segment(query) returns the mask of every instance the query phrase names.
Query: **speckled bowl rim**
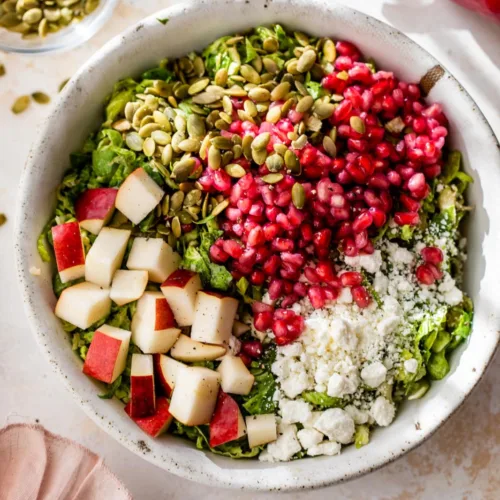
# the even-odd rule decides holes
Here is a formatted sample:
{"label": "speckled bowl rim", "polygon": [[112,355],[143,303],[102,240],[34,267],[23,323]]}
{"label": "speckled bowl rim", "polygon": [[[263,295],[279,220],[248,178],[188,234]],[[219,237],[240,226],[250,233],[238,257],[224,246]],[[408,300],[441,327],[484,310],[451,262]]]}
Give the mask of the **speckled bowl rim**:
{"label": "speckled bowl rim", "polygon": [[[498,346],[498,337],[489,343],[482,359],[482,364],[468,380],[466,390],[460,398],[452,400],[450,411],[436,419],[422,435],[395,446],[383,457],[376,457],[359,464],[341,476],[329,464],[330,459],[318,458],[306,460],[317,465],[318,475],[304,473],[299,478],[294,473],[300,472],[299,462],[288,465],[270,466],[258,463],[244,470],[241,462],[233,462],[234,468],[224,458],[220,462],[230,473],[222,473],[223,468],[214,468],[202,459],[204,453],[183,451],[177,458],[144,451],[155,444],[131,425],[126,430],[134,439],[116,427],[114,419],[107,420],[108,409],[98,411],[99,401],[87,399],[77,390],[61,365],[63,361],[51,352],[51,346],[45,336],[43,319],[38,318],[39,311],[34,303],[42,293],[28,270],[36,255],[36,248],[27,248],[26,241],[28,234],[24,228],[31,194],[34,188],[29,178],[36,168],[37,153],[49,139],[49,124],[58,111],[56,106],[42,128],[39,138],[32,148],[21,180],[15,231],[15,247],[16,263],[27,316],[38,343],[55,371],[59,374],[78,403],[91,418],[104,430],[129,449],[157,466],[182,477],[215,486],[269,491],[274,490],[293,490],[321,487],[356,478],[379,468],[397,459],[424,442],[463,405],[466,398],[479,383]],[[231,4],[226,0],[210,0],[187,4],[179,4],[163,10],[139,22],[109,42],[88,61],[69,82],[58,101],[59,106],[64,106],[72,92],[79,91],[79,79],[91,68],[96,67],[119,50],[119,45],[134,37],[138,32],[156,28],[159,19],[168,18],[171,22],[177,18],[190,15],[198,9]],[[396,38],[397,43],[409,45],[413,51],[432,65],[440,65],[434,57],[406,36],[384,23],[350,8],[321,0],[274,0],[252,0],[252,3],[276,8],[305,5],[321,14],[349,16],[376,27],[380,32]],[[496,166],[500,166],[500,145],[485,118],[472,99],[448,71],[444,74],[461,92],[474,113],[474,120],[481,128],[481,134],[497,152],[492,151],[492,157]],[[496,310],[491,321],[500,317]],[[265,477],[259,478],[255,471]],[[270,467],[272,474],[266,474]],[[330,469],[323,474],[322,469]]]}

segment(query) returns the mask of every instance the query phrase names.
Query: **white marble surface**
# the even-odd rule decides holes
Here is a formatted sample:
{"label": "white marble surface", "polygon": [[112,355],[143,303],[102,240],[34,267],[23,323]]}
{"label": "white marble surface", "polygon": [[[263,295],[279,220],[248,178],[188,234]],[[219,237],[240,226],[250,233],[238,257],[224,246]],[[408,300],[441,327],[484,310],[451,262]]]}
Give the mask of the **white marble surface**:
{"label": "white marble surface", "polygon": [[[59,83],[72,74],[80,64],[109,38],[130,24],[172,2],[167,0],[130,0],[122,2],[109,25],[88,44],[67,54],[32,57],[0,53],[0,61],[7,67],[7,76],[0,78],[0,210],[10,219],[0,230],[0,274],[1,278],[0,299],[0,427],[9,423],[38,421],[52,431],[74,439],[103,456],[109,467],[121,478],[136,499],[165,498],[196,498],[200,496],[200,486],[171,475],[145,462],[113,441],[88,418],[72,399],[40,353],[25,319],[13,264],[12,234],[17,185],[29,147],[37,132],[37,125],[48,110],[47,106],[34,105],[20,116],[11,115],[10,106],[17,95],[42,90],[55,97]],[[500,361],[498,356],[479,387],[462,408],[437,434],[418,449],[383,469],[347,484],[307,493],[289,493],[286,497],[297,499],[307,498],[400,499],[435,499],[445,494],[451,498],[483,499],[498,498],[500,494]],[[500,26],[473,14],[445,0],[345,0],[347,4],[387,22],[404,32],[427,49],[452,72],[472,95],[500,138]],[[224,499],[279,498],[276,494],[253,494],[219,489],[215,487],[202,489],[205,499]]]}

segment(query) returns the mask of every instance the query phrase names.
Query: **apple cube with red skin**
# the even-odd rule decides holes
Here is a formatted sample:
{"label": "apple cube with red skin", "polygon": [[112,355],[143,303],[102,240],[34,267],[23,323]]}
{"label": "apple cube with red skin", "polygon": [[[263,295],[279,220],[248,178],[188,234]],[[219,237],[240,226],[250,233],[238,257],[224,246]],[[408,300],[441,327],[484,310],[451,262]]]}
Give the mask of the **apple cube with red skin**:
{"label": "apple cube with red skin", "polygon": [[115,201],[117,196],[118,190],[114,188],[93,188],[85,191],[77,200],[75,204],[75,211],[76,217],[82,227],[93,234],[97,235],[101,230],[110,220],[115,207]]}
{"label": "apple cube with red skin", "polygon": [[58,271],[62,283],[66,283],[73,280],[79,279],[85,275],[85,255],[79,226],[78,222],[69,222],[55,226],[51,228],[54,249]]}
{"label": "apple cube with red skin", "polygon": [[210,422],[209,431],[210,436],[209,443],[211,447],[216,447],[231,441],[238,439],[246,434],[246,427],[239,407],[236,401],[222,390],[220,390],[218,395],[216,407],[212,418]]}
{"label": "apple cube with red skin", "polygon": [[196,299],[194,318],[191,333],[192,339],[213,344],[220,344],[227,345],[231,336],[232,328],[235,318],[238,306],[238,300],[213,292],[199,291]]}
{"label": "apple cube with red skin", "polygon": [[85,265],[85,276],[86,280],[106,288],[110,286],[114,273],[121,265],[127,246],[131,231],[127,230],[105,227],[99,233],[88,253]]}
{"label": "apple cube with red skin", "polygon": [[174,359],[163,354],[153,354],[154,362],[154,368],[158,383],[166,395],[170,396],[175,386],[177,374],[181,368],[185,365]]}
{"label": "apple cube with red skin", "polygon": [[206,424],[210,423],[215,408],[219,386],[219,374],[212,370],[202,367],[194,367],[182,366],[177,373],[175,386],[173,391],[171,400],[170,411],[174,418],[186,425],[192,426]]}
{"label": "apple cube with red skin", "polygon": [[277,433],[276,418],[274,414],[263,414],[259,415],[246,416],[246,423],[249,445],[250,448],[263,445],[271,442],[277,440]]}
{"label": "apple cube with red skin", "polygon": [[111,307],[111,301],[109,297],[109,290],[100,287],[92,283],[84,282],[70,287],[63,290],[56,305],[55,312],[56,316],[84,330],[90,327],[90,326],[109,314]]}
{"label": "apple cube with red skin", "polygon": [[104,324],[95,331],[90,346],[88,350],[83,368],[83,373],[108,384],[113,383],[124,370],[126,366],[127,355],[132,332]]}
{"label": "apple cube with red skin", "polygon": [[175,359],[186,362],[197,362],[215,360],[226,354],[226,350],[225,346],[204,344],[189,337],[187,335],[181,334],[176,342],[170,350],[170,355]]}
{"label": "apple cube with red skin", "polygon": [[168,301],[171,307],[177,322],[179,326],[191,326],[193,322],[197,292],[201,290],[202,286],[200,276],[196,273],[188,270],[178,269],[171,274],[161,285],[161,290]]}
{"label": "apple cube with red skin", "polygon": [[130,253],[127,262],[127,268],[133,270],[144,270],[148,271],[150,281],[161,283],[165,281],[168,276],[178,268],[181,260],[179,255],[161,238],[141,238],[139,237],[134,239]]}
{"label": "apple cube with red skin", "polygon": [[[156,412],[150,416],[142,417],[131,417],[137,425],[146,433],[152,437],[155,438],[159,436],[167,431],[174,417],[170,413],[168,400],[164,397],[158,397],[156,400]],[[126,413],[131,416],[131,403],[129,402],[124,408]]]}
{"label": "apple cube with red skin", "polygon": [[148,282],[148,271],[126,270],[119,269],[114,273],[110,294],[111,299],[119,306],[124,305],[139,299],[143,294]]}
{"label": "apple cube with red skin", "polygon": [[248,395],[250,392],[254,383],[255,377],[250,372],[243,362],[241,358],[237,356],[225,355],[217,369],[221,376],[221,389],[227,393],[242,395]]}
{"label": "apple cube with red skin", "polygon": [[116,208],[135,224],[139,224],[159,203],[164,196],[164,192],[146,172],[143,168],[136,168],[125,180],[120,187],[116,199]]}
{"label": "apple cube with red skin", "polygon": [[153,359],[151,355],[143,354],[132,354],[132,360],[130,382],[130,411],[129,415],[133,418],[150,416],[154,414],[156,409],[155,390],[154,378]]}
{"label": "apple cube with red skin", "polygon": [[167,301],[161,292],[145,292],[137,303],[137,308],[132,320],[131,328],[132,330],[132,342],[140,348],[145,353],[166,353],[178,339],[181,331],[178,329],[172,312]]}

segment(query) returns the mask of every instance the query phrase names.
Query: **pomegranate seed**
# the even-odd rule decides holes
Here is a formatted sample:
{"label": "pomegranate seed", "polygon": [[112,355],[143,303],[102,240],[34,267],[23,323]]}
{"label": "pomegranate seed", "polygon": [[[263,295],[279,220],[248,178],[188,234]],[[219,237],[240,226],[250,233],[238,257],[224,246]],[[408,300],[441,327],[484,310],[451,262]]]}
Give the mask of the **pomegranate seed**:
{"label": "pomegranate seed", "polygon": [[238,355],[241,359],[245,365],[245,366],[249,367],[251,365],[252,361],[252,360],[246,353],[240,352]]}
{"label": "pomegranate seed", "polygon": [[332,233],[330,229],[323,229],[313,234],[313,241],[314,245],[317,249],[320,248],[326,249],[329,247],[332,235]]}
{"label": "pomegranate seed", "polygon": [[360,308],[365,308],[369,306],[372,300],[370,295],[364,286],[356,286],[351,289],[353,299]]}
{"label": "pomegranate seed", "polygon": [[251,273],[250,278],[250,282],[254,285],[259,286],[263,284],[266,278],[266,276],[264,272],[260,270],[255,270]]}
{"label": "pomegranate seed", "polygon": [[223,249],[216,245],[212,245],[209,251],[209,253],[211,260],[217,263],[222,263],[226,262],[229,258],[229,256]]}
{"label": "pomegranate seed", "polygon": [[256,260],[257,254],[256,250],[252,248],[246,248],[238,260],[241,265],[251,267],[255,264]]}
{"label": "pomegranate seed", "polygon": [[253,247],[262,245],[265,241],[265,236],[262,227],[259,226],[252,228],[248,235],[247,245],[248,243],[248,245]]}
{"label": "pomegranate seed", "polygon": [[305,258],[301,253],[282,252],[280,256],[281,256],[282,263],[283,262],[293,265],[294,267],[299,268],[303,266],[305,262]]}
{"label": "pomegranate seed", "polygon": [[321,279],[316,272],[316,270],[310,267],[306,267],[304,270],[304,275],[307,280],[311,283],[320,283]]}
{"label": "pomegranate seed", "polygon": [[352,224],[352,228],[354,232],[355,233],[359,233],[367,229],[373,222],[373,218],[372,214],[368,211],[365,211],[365,212],[356,217]]}
{"label": "pomegranate seed", "polygon": [[386,222],[387,218],[386,215],[383,210],[380,209],[375,207],[370,207],[369,212],[372,216],[373,220],[373,224],[378,228],[382,227]]}
{"label": "pomegranate seed", "polygon": [[443,260],[443,253],[440,248],[434,247],[426,247],[421,250],[421,255],[425,262],[430,263],[435,265],[439,265]]}
{"label": "pomegranate seed", "polygon": [[358,255],[358,250],[352,237],[348,237],[343,240],[343,250],[346,256],[352,257]]}
{"label": "pomegranate seed", "polygon": [[284,281],[284,290],[286,294],[288,294],[292,293],[293,289],[293,282],[285,280]]}
{"label": "pomegranate seed", "polygon": [[256,263],[261,264],[265,263],[269,258],[271,255],[271,250],[264,246],[262,246],[257,248],[256,253]]}
{"label": "pomegranate seed", "polygon": [[340,293],[338,289],[332,287],[326,286],[328,287],[323,287],[324,296],[327,301],[333,301],[337,299]]}
{"label": "pomegranate seed", "polygon": [[275,311],[274,318],[276,320],[281,320],[285,321],[287,324],[289,323],[294,319],[296,315],[293,311],[284,309],[285,308],[280,308]]}
{"label": "pomegranate seed", "polygon": [[275,300],[282,296],[283,292],[283,288],[284,282],[280,279],[273,279],[270,284],[269,286],[268,293],[271,300]]}
{"label": "pomegranate seed", "polygon": [[[242,343],[241,348],[242,352],[243,352],[252,358],[257,359],[261,357],[263,353],[263,347],[261,342],[257,340],[253,340],[251,341],[247,341]],[[268,322],[266,318],[266,324],[269,323],[269,325],[264,329],[266,330],[271,327],[272,321],[272,314],[268,313],[270,315]],[[260,332],[265,330],[260,329],[255,325]],[[260,314],[266,314],[265,312]],[[257,319],[255,319],[254,324]]]}
{"label": "pomegranate seed", "polygon": [[315,309],[319,309],[325,306],[325,297],[323,289],[319,286],[313,286],[309,288],[308,292],[308,296],[310,300],[312,305]]}
{"label": "pomegranate seed", "polygon": [[331,262],[325,261],[321,261],[316,265],[315,272],[318,277],[322,282],[327,283],[331,282],[335,278],[333,267]]}
{"label": "pomegranate seed", "polygon": [[278,270],[281,264],[281,259],[276,255],[272,255],[267,261],[263,263],[263,271],[269,276],[274,275]]}
{"label": "pomegranate seed", "polygon": [[283,252],[290,252],[294,249],[294,244],[293,240],[285,238],[277,238],[271,242],[271,246],[274,251]]}
{"label": "pomegranate seed", "polygon": [[403,192],[400,196],[400,200],[404,207],[411,212],[417,212],[420,208],[420,202],[407,195]]}
{"label": "pomegranate seed", "polygon": [[426,265],[429,268],[433,275],[436,280],[440,279],[443,277],[443,273],[438,267],[433,264],[428,262]]}
{"label": "pomegranate seed", "polygon": [[288,295],[283,299],[281,303],[281,307],[285,308],[290,307],[299,300],[299,296],[295,294],[292,294]]}
{"label": "pomegranate seed", "polygon": [[422,191],[425,187],[426,183],[424,174],[419,172],[420,173],[416,173],[409,179],[408,184],[408,188],[412,193]]}
{"label": "pomegranate seed", "polygon": [[254,301],[252,304],[252,311],[254,315],[255,315],[262,312],[269,312],[274,313],[274,310],[273,306],[258,301]]}
{"label": "pomegranate seed", "polygon": [[436,279],[432,271],[427,264],[423,264],[419,266],[418,266],[416,270],[416,277],[418,281],[422,284],[427,285],[432,285],[435,281]]}
{"label": "pomegranate seed", "polygon": [[394,216],[394,220],[397,224],[401,226],[406,225],[417,225],[420,221],[419,214],[416,212],[397,212]]}
{"label": "pomegranate seed", "polygon": [[273,322],[272,326],[272,330],[274,334],[276,337],[276,342],[280,345],[279,339],[281,338],[282,339],[287,337],[288,331],[287,325],[284,320],[276,319]]}
{"label": "pomegranate seed", "polygon": [[271,241],[277,237],[280,233],[282,229],[280,225],[279,224],[271,223],[267,223],[263,226],[264,236],[266,241]]}
{"label": "pomegranate seed", "polygon": [[233,240],[224,240],[223,245],[223,250],[230,256],[235,259],[239,259],[241,256],[243,252],[243,248],[237,241]]}
{"label": "pomegranate seed", "polygon": [[281,212],[281,211],[278,207],[272,206],[274,207],[267,207],[265,210],[265,214],[268,219],[272,222],[276,222],[277,217]]}
{"label": "pomegranate seed", "polygon": [[223,169],[219,169],[214,172],[213,177],[213,185],[217,190],[222,192],[226,191],[231,188],[231,178]]}
{"label": "pomegranate seed", "polygon": [[361,285],[363,280],[363,277],[359,272],[350,271],[343,273],[340,277],[340,279],[342,286],[347,287],[357,286]]}
{"label": "pomegranate seed", "polygon": [[303,297],[307,295],[307,292],[308,288],[306,284],[302,282],[297,282],[293,285],[293,289],[294,293],[300,297]]}

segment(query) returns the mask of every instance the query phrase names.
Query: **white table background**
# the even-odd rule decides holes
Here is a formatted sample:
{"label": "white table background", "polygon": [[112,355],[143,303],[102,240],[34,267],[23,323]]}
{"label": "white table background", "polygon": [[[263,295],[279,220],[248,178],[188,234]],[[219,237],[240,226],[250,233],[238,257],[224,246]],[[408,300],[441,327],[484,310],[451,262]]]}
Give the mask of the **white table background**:
{"label": "white table background", "polygon": [[[25,318],[14,267],[12,238],[17,186],[29,148],[37,133],[37,125],[49,110],[49,106],[34,105],[21,115],[15,116],[9,110],[16,96],[41,90],[55,97],[59,83],[68,77],[100,46],[131,23],[173,2],[166,0],[128,0],[121,3],[107,27],[88,44],[69,53],[34,57],[0,53],[0,61],[6,65],[7,74],[0,79],[0,211],[7,215],[8,221],[0,231],[0,427],[11,422],[39,422],[52,431],[75,440],[104,457],[107,464],[127,486],[135,499],[189,498],[224,499],[279,498],[277,494],[257,494],[203,487],[166,473],[136,456],[111,439],[86,416],[53,373],[36,345]],[[446,494],[449,498],[478,499],[500,498],[500,357],[496,358],[480,385],[461,410],[425,444],[398,461],[372,474],[348,483],[326,489],[279,496],[294,499],[344,498],[349,499],[434,499]],[[449,69],[472,95],[500,138],[500,26],[444,0],[346,0],[345,3],[391,24],[421,44]]]}

